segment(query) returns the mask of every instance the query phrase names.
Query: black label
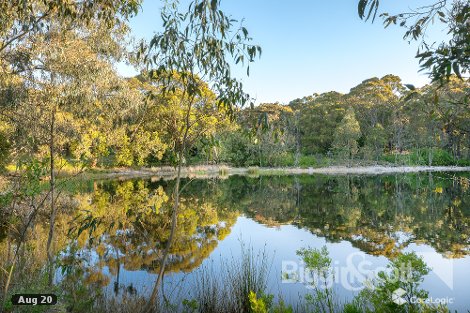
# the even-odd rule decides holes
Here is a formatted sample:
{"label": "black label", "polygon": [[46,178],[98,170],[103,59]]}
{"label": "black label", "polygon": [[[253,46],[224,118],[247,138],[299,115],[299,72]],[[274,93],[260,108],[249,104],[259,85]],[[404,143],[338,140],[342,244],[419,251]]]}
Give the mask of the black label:
{"label": "black label", "polygon": [[13,305],[31,305],[33,306],[38,305],[55,305],[57,302],[57,296],[53,294],[16,294],[12,296],[11,300]]}

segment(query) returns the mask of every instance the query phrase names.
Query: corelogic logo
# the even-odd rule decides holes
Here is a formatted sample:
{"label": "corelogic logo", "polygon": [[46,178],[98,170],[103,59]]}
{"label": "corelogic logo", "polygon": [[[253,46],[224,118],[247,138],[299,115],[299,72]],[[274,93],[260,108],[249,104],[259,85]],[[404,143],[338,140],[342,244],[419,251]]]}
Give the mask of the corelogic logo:
{"label": "corelogic logo", "polygon": [[406,291],[401,288],[397,288],[392,294],[391,297],[392,301],[398,305],[402,305],[406,303],[407,302],[403,297],[405,294],[406,296]]}
{"label": "corelogic logo", "polygon": [[440,298],[432,298],[434,297],[426,298],[420,298],[416,296],[412,296],[409,300],[409,302],[405,299],[404,300],[404,296],[408,293],[403,289],[401,288],[397,288],[391,295],[391,301],[400,306],[405,304],[408,303],[412,304],[412,305],[416,304],[437,305],[442,305],[447,306],[445,305],[453,304],[455,299],[453,298],[448,297]]}

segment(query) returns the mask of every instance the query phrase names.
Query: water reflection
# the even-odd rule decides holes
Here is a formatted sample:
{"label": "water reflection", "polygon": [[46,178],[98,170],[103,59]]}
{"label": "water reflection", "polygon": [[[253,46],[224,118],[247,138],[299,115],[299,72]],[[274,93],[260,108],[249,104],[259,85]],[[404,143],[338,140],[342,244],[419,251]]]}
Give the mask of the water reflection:
{"label": "water reflection", "polygon": [[196,197],[200,195],[204,201],[214,203],[216,207],[227,207],[234,211],[245,214],[261,223],[271,226],[283,224],[293,224],[306,229],[333,242],[347,240],[368,254],[391,256],[395,255],[413,242],[428,244],[447,257],[458,258],[468,254],[470,241],[468,224],[470,217],[469,181],[467,177],[440,173],[434,174],[365,177],[361,176],[349,177],[306,176],[290,177],[263,177],[257,178],[235,177],[222,181],[201,181],[193,182],[192,188],[188,188],[188,193]]}
{"label": "water reflection", "polygon": [[[198,267],[229,233],[238,216],[243,214],[269,227],[277,227],[283,224],[291,224],[307,230],[332,242],[348,241],[367,254],[394,257],[412,243],[426,243],[448,258],[459,258],[469,254],[470,234],[468,226],[470,215],[469,179],[464,176],[452,176],[446,173],[370,177],[358,176],[330,177],[326,176],[232,177],[223,180],[217,179],[188,181],[182,195],[175,243],[172,247],[166,272],[189,272]],[[84,193],[77,196],[80,206],[80,214],[74,222],[72,234],[79,235],[75,249],[93,251],[99,267],[107,266],[112,275],[117,275],[121,264],[126,271],[144,270],[153,273],[158,272],[163,249],[169,236],[170,215],[172,182],[134,180],[96,183],[93,193]]]}
{"label": "water reflection", "polygon": [[[172,202],[164,186],[155,184],[145,181],[124,181],[99,184],[92,194],[80,196],[80,212],[74,223],[71,235],[77,237],[77,245],[75,249],[93,251],[98,264],[109,266],[112,275],[122,265],[124,269],[129,271],[144,270],[153,273],[158,273],[163,251],[170,234],[171,210]],[[166,272],[189,272],[200,265],[203,260],[208,257],[217,245],[219,240],[223,240],[236,220],[238,213],[221,207],[216,208],[214,203],[196,197],[189,196],[182,197],[178,217],[178,225],[176,229],[175,240],[170,250],[170,256],[166,268]]]}
{"label": "water reflection", "polygon": [[[267,249],[287,249],[290,243],[299,244],[291,229],[295,227],[332,243],[347,243],[371,256],[391,258],[404,251],[416,249],[417,245],[426,244],[447,259],[460,259],[470,254],[470,186],[468,174],[433,173],[380,176],[303,176],[257,177],[235,176],[223,179],[184,180],[175,238],[165,270],[166,276],[175,273],[191,273],[213,254],[240,221],[244,226],[247,219],[238,219],[243,216],[265,228],[278,228],[284,230],[276,242],[269,242],[270,238],[259,238],[263,232],[252,227],[243,227],[244,236],[268,243]],[[58,230],[56,248],[59,252],[61,268],[57,278],[73,294],[80,294],[81,285],[94,290],[98,294],[104,287],[113,289],[116,294],[134,294],[139,290],[138,281],[122,280],[123,274],[147,275],[147,282],[153,281],[161,263],[162,255],[170,234],[173,181],[159,180],[137,180],[97,182],[66,191],[70,208],[58,217]],[[46,219],[39,219],[34,228],[34,235],[28,246],[37,246],[38,252],[44,244],[41,235],[47,228]],[[16,239],[7,237],[1,244],[4,248],[1,257],[6,261]],[[37,269],[46,256],[38,254],[31,262]],[[286,251],[279,251],[283,258],[295,258],[295,252],[290,256]],[[219,249],[218,254],[229,250]],[[455,277],[461,280],[466,277]]]}

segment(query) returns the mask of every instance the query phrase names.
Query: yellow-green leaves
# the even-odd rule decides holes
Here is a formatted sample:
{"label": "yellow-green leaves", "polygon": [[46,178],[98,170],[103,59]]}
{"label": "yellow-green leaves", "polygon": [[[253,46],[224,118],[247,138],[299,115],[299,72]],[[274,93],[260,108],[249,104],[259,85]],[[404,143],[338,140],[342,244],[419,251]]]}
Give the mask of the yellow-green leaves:
{"label": "yellow-green leaves", "polygon": [[355,114],[353,108],[348,108],[344,117],[335,130],[334,135],[333,148],[337,154],[343,156],[347,160],[351,159],[358,153],[359,149],[357,140],[361,137],[361,131],[359,123],[356,119]]}

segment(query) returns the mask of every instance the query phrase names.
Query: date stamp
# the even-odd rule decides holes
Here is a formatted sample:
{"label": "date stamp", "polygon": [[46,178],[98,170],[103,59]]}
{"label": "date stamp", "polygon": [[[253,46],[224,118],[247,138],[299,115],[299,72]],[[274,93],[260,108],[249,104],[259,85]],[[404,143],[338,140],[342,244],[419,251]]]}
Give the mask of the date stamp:
{"label": "date stamp", "polygon": [[53,294],[16,294],[12,296],[11,300],[13,305],[28,305],[32,306],[41,305],[53,305],[57,304],[57,296]]}

